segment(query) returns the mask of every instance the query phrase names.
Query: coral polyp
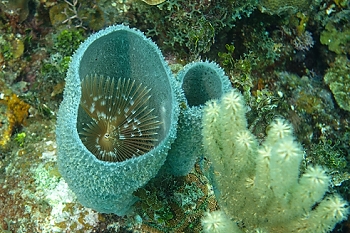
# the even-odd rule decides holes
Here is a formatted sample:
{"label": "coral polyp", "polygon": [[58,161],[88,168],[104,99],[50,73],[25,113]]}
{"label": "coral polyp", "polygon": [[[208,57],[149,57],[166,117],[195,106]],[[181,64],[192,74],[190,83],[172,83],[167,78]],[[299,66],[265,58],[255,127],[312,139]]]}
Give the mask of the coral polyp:
{"label": "coral polyp", "polygon": [[81,106],[90,118],[89,120],[82,122],[83,125],[79,133],[81,139],[87,149],[99,159],[104,161],[117,162],[123,161],[133,157],[142,155],[152,149],[157,141],[157,136],[160,124],[158,117],[152,114],[153,109],[148,108],[148,102],[151,97],[148,93],[152,90],[141,84],[136,84],[135,80],[125,79],[117,79],[103,76],[91,75],[87,75],[83,80],[81,84],[82,88],[82,95],[80,103]]}

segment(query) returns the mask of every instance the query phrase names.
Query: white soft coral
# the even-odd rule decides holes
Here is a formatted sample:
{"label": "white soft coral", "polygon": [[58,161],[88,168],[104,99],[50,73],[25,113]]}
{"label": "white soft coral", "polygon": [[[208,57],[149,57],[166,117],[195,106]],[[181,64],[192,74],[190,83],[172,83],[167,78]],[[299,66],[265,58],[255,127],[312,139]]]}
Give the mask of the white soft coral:
{"label": "white soft coral", "polygon": [[329,197],[324,200],[319,206],[321,210],[321,214],[324,219],[333,221],[334,223],[339,222],[346,219],[349,212],[348,203],[341,198],[340,196],[335,194],[335,195]]}
{"label": "white soft coral", "polygon": [[221,210],[217,210],[217,211],[210,212],[206,212],[203,217],[202,220],[203,231],[206,233],[236,233],[241,232],[235,223],[228,218],[226,214],[222,211]]}
{"label": "white soft coral", "polygon": [[284,120],[280,118],[278,118],[274,120],[269,127],[267,140],[271,143],[273,143],[280,139],[281,139],[292,136],[293,134],[293,129],[291,125]]}

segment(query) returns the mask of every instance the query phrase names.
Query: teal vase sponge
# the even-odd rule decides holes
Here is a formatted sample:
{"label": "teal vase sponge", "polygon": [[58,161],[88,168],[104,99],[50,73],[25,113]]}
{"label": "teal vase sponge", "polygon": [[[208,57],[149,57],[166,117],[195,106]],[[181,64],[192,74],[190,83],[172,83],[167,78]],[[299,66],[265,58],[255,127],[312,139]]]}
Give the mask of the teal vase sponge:
{"label": "teal vase sponge", "polygon": [[66,78],[66,83],[63,99],[58,112],[57,127],[56,131],[58,150],[58,165],[60,173],[76,195],[80,203],[99,212],[121,215],[128,213],[136,199],[132,193],[144,185],[158,173],[159,168],[163,165],[170,147],[176,136],[177,120],[179,112],[177,99],[178,87],[158,47],[140,32],[122,25],[109,27],[94,34],[85,41],[73,55]]}
{"label": "teal vase sponge", "polygon": [[177,137],[170,150],[163,170],[167,173],[177,176],[183,176],[188,174],[193,167],[197,159],[203,155],[202,140],[202,123],[203,108],[206,102],[213,99],[220,99],[223,94],[226,93],[232,89],[229,79],[221,68],[216,63],[207,61],[200,61],[191,63],[185,66],[176,76],[183,93],[180,98],[181,107],[178,128]]}

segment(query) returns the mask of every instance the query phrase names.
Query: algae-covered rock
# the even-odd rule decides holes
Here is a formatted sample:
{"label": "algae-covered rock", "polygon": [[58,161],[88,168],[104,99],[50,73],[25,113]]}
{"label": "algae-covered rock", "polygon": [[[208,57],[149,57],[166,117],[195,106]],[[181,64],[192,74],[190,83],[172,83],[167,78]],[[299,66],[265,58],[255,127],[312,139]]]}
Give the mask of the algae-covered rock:
{"label": "algae-covered rock", "polygon": [[259,6],[261,11],[265,13],[265,12],[272,15],[275,14],[282,14],[288,12],[292,13],[304,11],[310,6],[311,1],[309,0],[261,0]]}
{"label": "algae-covered rock", "polygon": [[350,52],[350,27],[343,26],[342,30],[337,30],[337,29],[332,23],[328,23],[325,28],[325,30],[321,32],[320,38],[320,42],[324,45],[327,45],[329,50],[334,52],[338,54],[345,54]]}
{"label": "algae-covered rock", "polygon": [[328,84],[333,94],[335,99],[339,106],[341,108],[345,110],[350,111],[350,63],[349,59],[345,56],[338,56],[335,61],[327,71],[324,77],[325,84]]}
{"label": "algae-covered rock", "polygon": [[0,12],[2,11],[10,15],[17,16],[18,16],[18,22],[23,22],[28,17],[29,13],[29,9],[28,0],[12,0],[10,1],[0,1]]}
{"label": "algae-covered rock", "polygon": [[55,27],[58,27],[64,24],[78,28],[84,28],[88,27],[90,29],[95,31],[99,30],[105,26],[105,22],[104,15],[103,11],[96,5],[92,5],[88,0],[87,2],[68,4],[68,2],[64,2],[57,4],[50,8],[49,15],[51,24]]}
{"label": "algae-covered rock", "polygon": [[50,8],[49,15],[51,24],[55,27],[62,24],[63,21],[67,19],[67,15],[64,14],[66,8],[68,8],[68,4],[66,3],[60,3]]}

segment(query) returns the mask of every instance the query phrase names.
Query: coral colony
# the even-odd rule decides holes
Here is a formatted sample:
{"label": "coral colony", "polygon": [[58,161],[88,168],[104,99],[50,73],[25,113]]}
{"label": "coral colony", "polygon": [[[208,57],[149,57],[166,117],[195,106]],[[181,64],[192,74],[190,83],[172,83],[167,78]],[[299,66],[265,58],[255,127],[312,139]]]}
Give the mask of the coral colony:
{"label": "coral colony", "polygon": [[130,0],[117,1],[113,0],[88,1],[76,0],[1,0],[0,8],[0,232],[156,232],[213,232],[308,233],[349,232],[350,139],[350,23],[349,18],[350,4],[348,0]]}
{"label": "coral colony", "polygon": [[[269,127],[266,139],[260,146],[255,136],[247,129],[247,121],[245,115],[247,108],[240,93],[228,86],[228,79],[220,68],[210,62],[195,62],[180,72],[178,78],[182,84],[174,84],[157,46],[137,31],[118,24],[93,35],[81,46],[73,57],[68,73],[64,99],[59,112],[57,129],[58,161],[60,172],[81,203],[100,212],[122,215],[132,212],[136,199],[133,193],[155,176],[163,164],[175,136],[178,100],[184,103],[181,113],[178,138],[166,163],[165,174],[186,175],[196,159],[181,157],[181,153],[188,154],[194,146],[199,151],[202,145],[206,156],[210,159],[211,167],[206,175],[213,185],[214,192],[221,210],[204,214],[202,224],[204,232],[242,232],[242,225],[248,231],[271,232],[327,232],[348,216],[347,203],[337,194],[325,195],[329,188],[330,178],[321,166],[310,166],[300,175],[300,167],[304,151],[293,135],[292,125],[277,117]],[[181,144],[181,137],[192,134],[181,132],[192,128],[183,123],[188,119],[199,125],[191,130],[203,136]],[[157,85],[166,84],[162,90],[163,94],[157,92]],[[107,54],[99,51],[101,46],[106,47]],[[200,107],[191,113],[187,108]],[[140,81],[140,76],[145,79],[146,87]],[[137,44],[139,49],[128,49]],[[150,58],[154,58],[153,64],[149,66]],[[93,71],[101,75],[89,75]],[[76,99],[81,99],[80,106]]]}
{"label": "coral colony", "polygon": [[244,226],[248,231],[269,232],[327,232],[334,228],[335,224],[346,219],[348,212],[347,203],[337,194],[325,195],[329,188],[330,178],[321,166],[309,166],[301,176],[299,168],[303,157],[303,151],[301,145],[295,141],[291,125],[278,117],[271,125],[264,141],[260,146],[256,139],[247,128],[247,124],[245,116],[246,108],[242,95],[235,90],[223,96],[219,101],[210,101],[204,109],[203,124],[203,142],[206,153],[213,165],[213,170],[210,176],[213,181],[215,193],[219,203],[220,211],[206,214],[202,220],[202,224],[205,232],[227,232],[228,226],[233,226],[231,232],[241,232],[237,226]]}

